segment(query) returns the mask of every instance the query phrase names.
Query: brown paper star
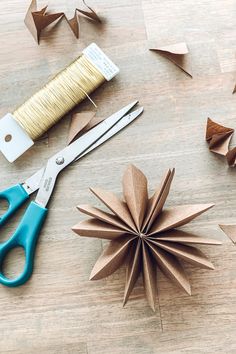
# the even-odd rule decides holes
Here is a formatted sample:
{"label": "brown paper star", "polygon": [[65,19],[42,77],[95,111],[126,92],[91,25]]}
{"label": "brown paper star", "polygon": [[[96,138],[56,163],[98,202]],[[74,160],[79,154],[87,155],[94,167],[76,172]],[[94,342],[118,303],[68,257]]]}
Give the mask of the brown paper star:
{"label": "brown paper star", "polygon": [[114,272],[127,260],[126,280],[124,298],[125,305],[140,273],[143,274],[144,286],[149,305],[155,311],[156,285],[156,270],[157,266],[162,270],[164,274],[172,280],[189,294],[191,294],[190,284],[180,259],[203,268],[214,269],[213,265],[201,251],[190,244],[221,244],[218,241],[200,237],[193,234],[175,229],[186,224],[213,206],[213,204],[181,205],[167,209],[163,208],[168,195],[175,170],[168,170],[160,186],[155,192],[152,197],[148,199],[147,180],[144,174],[132,164],[125,171],[123,179],[123,189],[124,201],[117,198],[113,193],[96,188],[90,189],[110,210],[112,214],[88,205],[80,205],[77,209],[93,218],[81,222],[73,227],[73,231],[81,236],[94,237],[112,240],[97,261],[91,273],[90,279],[100,279],[106,277]]}

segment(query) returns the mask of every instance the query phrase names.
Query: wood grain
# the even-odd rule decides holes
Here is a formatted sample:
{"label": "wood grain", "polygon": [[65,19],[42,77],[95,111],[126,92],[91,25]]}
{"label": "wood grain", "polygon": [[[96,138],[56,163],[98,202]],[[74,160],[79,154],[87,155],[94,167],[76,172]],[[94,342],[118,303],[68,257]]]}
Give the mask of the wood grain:
{"label": "wood grain", "polygon": [[[2,0],[0,4],[0,71],[1,115],[12,111],[80,53],[92,40],[101,46],[120,68],[120,75],[97,90],[92,96],[99,108],[98,116],[106,116],[136,98],[145,106],[145,113],[134,124],[76,164],[70,166],[60,178],[50,205],[50,213],[38,243],[33,278],[25,285],[16,289],[0,288],[0,353],[71,353],[88,354],[133,353],[137,354],[168,353],[236,353],[236,249],[218,228],[217,223],[234,223],[236,219],[236,188],[235,169],[229,169],[221,159],[209,152],[204,139],[207,116],[235,129],[236,96],[231,95],[235,82],[236,29],[235,25],[236,5],[234,0],[217,1],[171,0],[162,1],[156,0],[94,0],[90,2],[107,21],[103,26],[96,27],[85,20],[81,20],[81,38],[77,41],[65,21],[59,21],[52,33],[44,32],[38,47],[23,23],[28,1]],[[126,307],[122,308],[125,275],[123,268],[105,280],[93,282],[88,281],[89,274],[104,244],[98,240],[81,238],[72,233],[71,226],[78,222],[82,217],[75,207],[79,203],[94,203],[95,199],[88,190],[89,186],[107,188],[121,194],[121,178],[127,163],[134,163],[145,172],[149,181],[149,188],[152,192],[167,168],[176,167],[176,175],[167,205],[214,202],[214,208],[191,223],[188,228],[223,241],[220,247],[202,246],[217,268],[213,272],[186,266],[192,285],[192,297],[187,296],[166,280],[162,274],[158,274],[158,305],[155,315],[148,306],[140,279]],[[47,158],[66,144],[69,120],[68,116],[51,130],[46,138],[37,142],[34,147],[14,164],[10,164],[0,155],[1,176],[0,187],[23,180],[38,169]],[[186,40],[190,50],[193,73],[193,80],[164,58],[148,50],[151,39],[165,45]],[[64,11],[71,17],[78,1],[50,0],[49,6],[51,10]],[[9,257],[5,266],[7,274],[12,274],[23,264],[21,252],[16,252],[15,258]],[[1,232],[1,240],[6,239],[13,232],[24,209],[24,207]],[[81,110],[92,109],[88,101],[80,105]],[[39,1],[39,8],[46,4]]]}

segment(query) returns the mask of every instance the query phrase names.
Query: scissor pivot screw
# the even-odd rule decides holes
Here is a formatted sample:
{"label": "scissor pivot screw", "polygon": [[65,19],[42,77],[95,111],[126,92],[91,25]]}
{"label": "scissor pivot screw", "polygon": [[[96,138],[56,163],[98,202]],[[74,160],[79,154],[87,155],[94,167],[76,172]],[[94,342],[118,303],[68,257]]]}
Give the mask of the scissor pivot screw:
{"label": "scissor pivot screw", "polygon": [[62,165],[64,162],[65,161],[63,157],[59,157],[56,159],[56,163],[59,165]]}

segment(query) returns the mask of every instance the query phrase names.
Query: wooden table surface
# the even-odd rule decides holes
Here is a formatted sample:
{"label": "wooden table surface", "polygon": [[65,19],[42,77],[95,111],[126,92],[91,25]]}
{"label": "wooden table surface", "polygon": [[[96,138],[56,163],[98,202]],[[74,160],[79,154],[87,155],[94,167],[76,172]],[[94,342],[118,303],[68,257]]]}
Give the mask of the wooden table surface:
{"label": "wooden table surface", "polygon": [[[223,160],[210,153],[204,139],[206,120],[208,116],[230,127],[236,128],[236,95],[231,95],[236,79],[235,71],[236,31],[236,0],[129,0],[91,0],[89,4],[97,9],[106,21],[98,27],[81,20],[81,38],[76,40],[65,21],[61,21],[52,32],[45,31],[38,47],[23,23],[29,0],[0,0],[0,114],[11,112],[60,70],[72,61],[82,49],[93,41],[100,45],[120,68],[119,76],[96,91],[92,96],[98,107],[98,116],[106,116],[133,100],[139,99],[146,112],[133,124],[102,147],[69,168],[60,178],[50,204],[50,213],[38,243],[33,277],[26,285],[15,289],[0,287],[0,353],[64,353],[95,354],[126,353],[133,354],[172,353],[236,353],[236,248],[218,227],[219,223],[236,223],[236,170],[228,168]],[[71,227],[84,217],[75,209],[78,203],[97,203],[88,190],[90,186],[99,186],[121,194],[121,180],[124,169],[131,162],[144,171],[149,180],[149,188],[152,193],[167,168],[176,167],[176,174],[167,205],[215,202],[215,207],[191,223],[189,228],[222,241],[224,245],[202,247],[217,268],[213,271],[186,266],[192,286],[192,297],[188,296],[168,281],[162,274],[158,273],[158,293],[156,314],[150,309],[145,298],[141,278],[137,284],[126,307],[122,308],[125,274],[124,267],[105,280],[92,282],[88,280],[90,272],[104,244],[101,240],[78,237],[71,231]],[[1,175],[0,188],[24,179],[41,167],[48,157],[65,145],[70,121],[68,116],[56,126],[28,152],[12,165],[0,156]],[[148,42],[152,39],[163,45],[185,41],[189,46],[193,72],[193,80],[167,60],[148,50]],[[13,275],[22,268],[23,258],[20,250],[8,256],[5,266],[6,274]],[[51,0],[48,7],[52,10],[65,11],[70,17],[79,1]],[[1,232],[1,240],[5,240],[14,230],[24,209]],[[93,109],[88,100],[79,106],[80,111]],[[39,7],[47,3],[40,1]]]}

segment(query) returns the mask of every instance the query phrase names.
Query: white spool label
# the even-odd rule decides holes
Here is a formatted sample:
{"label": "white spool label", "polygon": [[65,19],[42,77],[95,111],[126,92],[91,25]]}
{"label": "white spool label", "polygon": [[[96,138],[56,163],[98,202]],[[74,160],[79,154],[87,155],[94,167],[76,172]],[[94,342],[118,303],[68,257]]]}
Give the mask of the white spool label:
{"label": "white spool label", "polygon": [[9,162],[13,162],[34,144],[32,140],[27,134],[23,128],[21,127],[10,113],[7,113],[4,117],[0,119],[0,149],[3,154]]}
{"label": "white spool label", "polygon": [[90,62],[100,71],[107,81],[109,81],[119,73],[119,69],[106,55],[95,43],[93,43],[83,50],[83,53]]}

